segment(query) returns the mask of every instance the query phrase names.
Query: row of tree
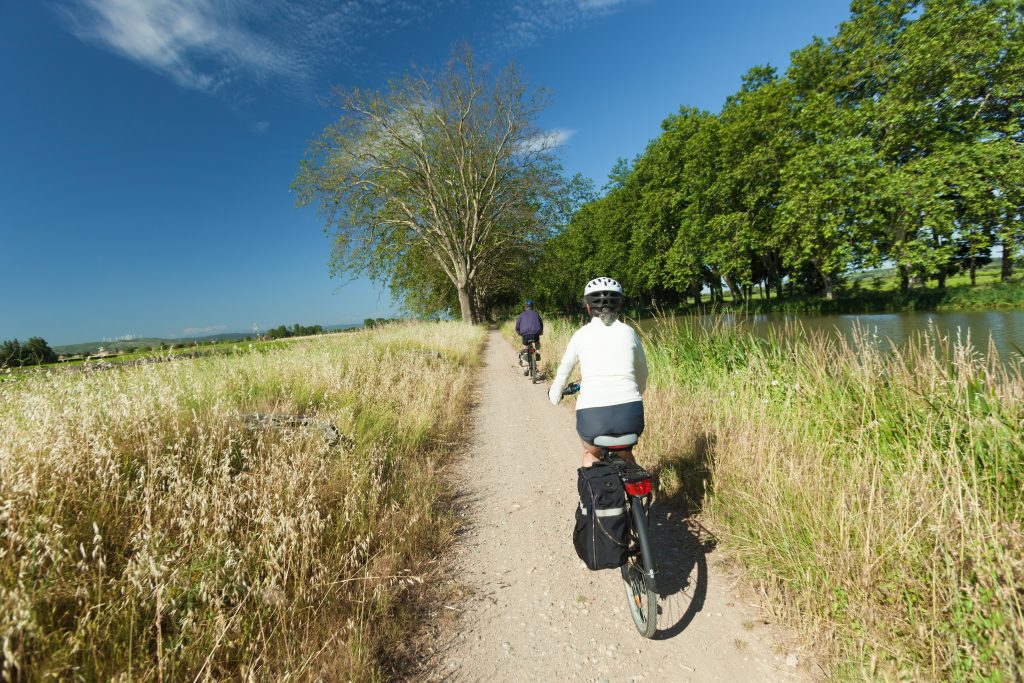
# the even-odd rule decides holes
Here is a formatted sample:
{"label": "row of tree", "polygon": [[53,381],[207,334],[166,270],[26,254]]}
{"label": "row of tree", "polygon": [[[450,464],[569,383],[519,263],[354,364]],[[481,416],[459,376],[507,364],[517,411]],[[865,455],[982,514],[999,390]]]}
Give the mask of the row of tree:
{"label": "row of tree", "polygon": [[1024,2],[1009,0],[853,0],[851,17],[832,39],[816,39],[795,53],[784,76],[767,66],[752,68],[718,114],[685,107],[664,121],[662,133],[631,163],[620,161],[612,171],[605,194],[586,203],[565,228],[545,243],[533,284],[535,295],[548,305],[567,309],[578,305],[580,282],[596,273],[615,277],[632,291],[672,304],[691,296],[699,304],[702,290],[719,300],[726,286],[736,301],[748,300],[759,283],[767,296],[782,297],[787,289],[831,298],[851,270],[890,264],[896,267],[903,290],[933,279],[940,288],[950,274],[966,271],[972,276],[1000,248],[1004,280],[1011,276],[1024,231]]}
{"label": "row of tree", "polygon": [[296,323],[291,327],[287,327],[284,325],[269,329],[262,337],[272,340],[292,337],[316,335],[323,333],[323,329],[321,325],[304,326]]}
{"label": "row of tree", "polygon": [[533,125],[544,95],[528,90],[512,67],[495,74],[476,64],[469,48],[459,48],[443,72],[416,71],[380,90],[339,92],[340,119],[312,143],[293,186],[301,204],[316,204],[333,239],[332,269],[384,280],[409,311],[423,316],[460,312],[464,320],[478,322],[529,294],[548,307],[578,307],[580,283],[598,274],[615,277],[634,293],[671,305],[710,290],[712,299],[749,300],[758,284],[768,298],[794,291],[832,298],[850,271],[883,265],[895,266],[904,290],[934,279],[940,288],[953,272],[974,272],[999,250],[1005,279],[1011,277],[1024,232],[1024,2],[1014,0],[852,0],[851,16],[831,39],[816,39],[795,53],[784,75],[767,66],[752,68],[718,114],[685,107],[665,120],[662,132],[635,161],[617,163],[600,197],[589,181],[564,179],[554,156],[555,139]]}
{"label": "row of tree", "polygon": [[24,345],[18,339],[8,340],[0,343],[0,368],[22,367],[57,362],[58,356],[42,337],[31,337]]}

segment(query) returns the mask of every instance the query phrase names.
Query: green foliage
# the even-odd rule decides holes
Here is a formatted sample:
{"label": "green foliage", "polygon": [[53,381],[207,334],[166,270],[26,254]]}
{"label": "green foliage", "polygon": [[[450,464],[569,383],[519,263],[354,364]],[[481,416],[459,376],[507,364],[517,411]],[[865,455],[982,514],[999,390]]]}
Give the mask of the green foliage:
{"label": "green foliage", "polygon": [[323,329],[321,325],[304,326],[296,323],[290,328],[283,325],[270,329],[265,333],[264,337],[271,340],[293,337],[323,334]]}
{"label": "green foliage", "polygon": [[452,312],[457,308],[465,321],[478,322],[513,289],[537,242],[544,237],[563,186],[551,149],[553,141],[533,124],[544,103],[543,94],[531,93],[511,66],[494,75],[476,63],[469,48],[458,49],[443,72],[410,72],[381,91],[350,90],[339,94],[341,117],[313,143],[294,183],[301,204],[316,204],[325,218],[325,230],[333,237],[332,271],[365,273],[390,285],[393,293],[414,313],[428,316]]}
{"label": "green foliage", "polygon": [[617,278],[639,299],[670,307],[689,297],[701,304],[702,291],[718,302],[751,303],[758,284],[768,298],[834,299],[852,272],[885,264],[895,267],[904,296],[933,280],[940,290],[959,272],[974,276],[999,250],[1003,254],[1001,280],[1009,281],[1024,239],[1024,4],[1010,0],[857,0],[835,37],[815,40],[793,54],[790,68],[781,76],[770,66],[753,67],[717,114],[684,107],[664,121],[662,132],[634,162],[617,161],[601,196],[588,203],[544,246],[535,287],[543,306],[569,311],[582,282],[599,274]]}
{"label": "green foliage", "polygon": [[0,368],[22,367],[56,362],[58,359],[57,355],[42,337],[31,337],[24,345],[16,339],[4,341],[0,346]]}

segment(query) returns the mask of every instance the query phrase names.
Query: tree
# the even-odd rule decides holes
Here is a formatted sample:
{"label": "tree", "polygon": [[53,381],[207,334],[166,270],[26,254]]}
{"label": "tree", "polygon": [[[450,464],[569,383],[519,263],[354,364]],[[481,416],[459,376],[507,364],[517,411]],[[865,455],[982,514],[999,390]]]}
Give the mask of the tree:
{"label": "tree", "polygon": [[442,73],[417,70],[380,91],[351,90],[339,93],[340,119],[312,143],[293,185],[300,205],[317,204],[325,220],[325,230],[333,236],[332,271],[364,274],[393,283],[423,269],[424,259],[430,259],[453,286],[463,321],[480,321],[484,313],[484,288],[510,255],[543,231],[541,209],[561,186],[551,150],[555,142],[532,124],[544,101],[540,94],[530,93],[512,66],[494,74],[476,64],[468,47],[458,48]]}
{"label": "tree", "polygon": [[17,367],[57,362],[58,356],[42,337],[31,337],[24,345],[17,339],[4,341],[0,346],[0,367]]}
{"label": "tree", "polygon": [[24,351],[19,339],[5,340],[0,346],[0,367],[21,367],[24,363]]}
{"label": "tree", "polygon": [[27,358],[29,363],[38,365],[46,363],[52,363],[57,361],[57,355],[43,338],[39,337],[30,337],[24,347],[24,353]]}

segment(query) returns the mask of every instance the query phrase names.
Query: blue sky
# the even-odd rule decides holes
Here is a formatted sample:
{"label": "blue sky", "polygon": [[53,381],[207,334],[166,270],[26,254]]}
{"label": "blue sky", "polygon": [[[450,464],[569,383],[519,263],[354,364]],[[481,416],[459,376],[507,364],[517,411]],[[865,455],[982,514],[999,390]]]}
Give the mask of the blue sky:
{"label": "blue sky", "polygon": [[499,64],[515,60],[531,84],[552,90],[552,103],[538,123],[564,141],[560,153],[567,173],[583,172],[601,184],[616,158],[635,156],[658,131],[661,120],[684,104],[717,111],[751,65],[769,63],[784,68],[790,53],[817,35],[831,35],[848,14],[848,0],[721,0],[713,3],[684,0],[283,0],[0,0],[0,331],[0,340],[41,336],[54,345],[128,335],[175,337],[298,323],[336,324],[399,313],[385,290],[365,280],[341,281],[328,277],[329,244],[315,211],[296,208],[289,187],[308,141],[335,117],[323,102],[332,85],[377,87],[414,63],[431,67],[444,62],[456,40],[467,40],[484,60]]}

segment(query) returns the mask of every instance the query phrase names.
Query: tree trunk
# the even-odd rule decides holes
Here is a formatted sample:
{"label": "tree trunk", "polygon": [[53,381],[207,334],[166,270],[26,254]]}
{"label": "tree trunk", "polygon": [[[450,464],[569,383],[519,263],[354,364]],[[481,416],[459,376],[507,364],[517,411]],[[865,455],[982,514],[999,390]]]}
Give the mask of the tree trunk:
{"label": "tree trunk", "polygon": [[745,303],[743,288],[739,285],[731,274],[726,274],[725,279],[726,283],[731,291],[734,302]]}
{"label": "tree trunk", "polygon": [[1013,245],[1011,241],[1004,239],[1002,242],[1003,253],[1002,258],[1000,279],[1003,283],[1008,282],[1013,276],[1014,260]]}
{"label": "tree trunk", "polygon": [[832,277],[823,270],[820,262],[816,259],[811,261],[812,262],[822,279],[825,290],[825,297],[827,301],[834,301],[834,283]]}
{"label": "tree trunk", "polygon": [[770,300],[770,288],[774,285],[776,289],[776,298],[781,300],[783,297],[783,286],[781,270],[781,260],[777,252],[770,251],[762,257],[767,270],[767,274],[764,281],[764,295],[766,300]]}
{"label": "tree trunk", "polygon": [[908,268],[904,265],[899,266],[900,280],[900,289],[903,293],[909,291],[910,285],[910,277]]}
{"label": "tree trunk", "polygon": [[976,272],[977,268],[975,259],[971,258],[969,269],[970,280],[970,284],[973,288],[976,284]]}
{"label": "tree trunk", "polygon": [[940,270],[936,277],[937,277],[937,286],[939,290],[945,289],[946,285],[946,273],[944,270]]}
{"label": "tree trunk", "polygon": [[457,287],[461,315],[463,322],[467,322],[471,323],[476,322],[474,319],[474,313],[472,303],[472,299],[468,283],[460,283]]}

